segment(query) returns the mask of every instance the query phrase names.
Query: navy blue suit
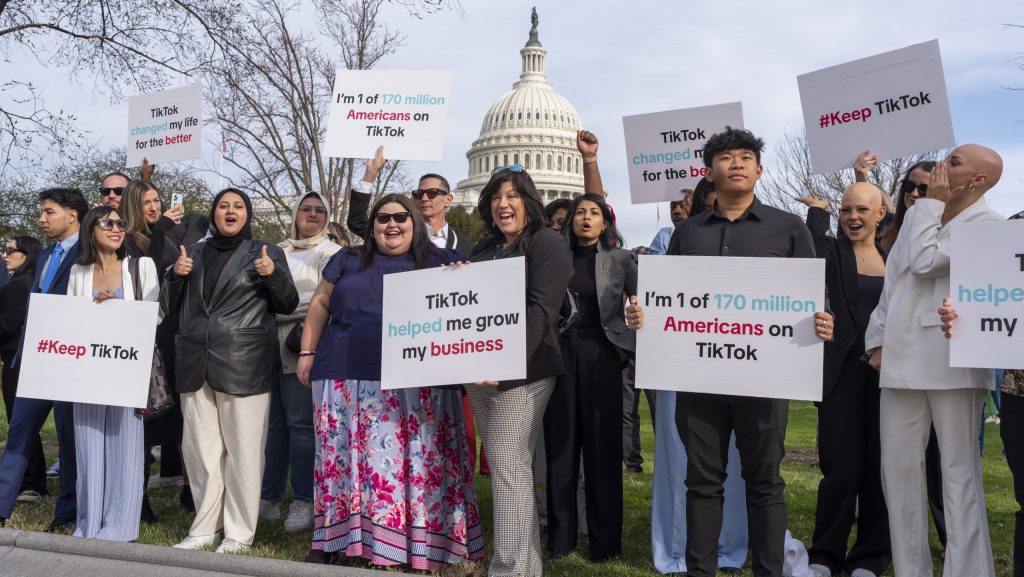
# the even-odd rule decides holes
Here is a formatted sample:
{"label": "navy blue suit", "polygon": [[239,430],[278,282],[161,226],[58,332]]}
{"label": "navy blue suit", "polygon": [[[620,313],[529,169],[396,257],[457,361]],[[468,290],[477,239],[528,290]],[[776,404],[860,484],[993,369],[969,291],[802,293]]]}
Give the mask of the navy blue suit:
{"label": "navy blue suit", "polygon": [[[27,466],[33,438],[41,429],[52,407],[55,414],[61,461],[60,472],[60,493],[55,506],[54,519],[63,522],[76,520],[76,463],[72,403],[17,397],[15,402],[12,420],[9,425],[6,449],[0,461],[0,518],[10,518]],[[75,243],[65,254],[47,294],[66,294],[70,270],[77,255],[79,244]],[[48,259],[54,248],[50,246],[42,252],[37,262],[35,278],[32,287],[32,293],[42,293],[41,283]],[[15,363],[19,361],[24,341],[15,356]]]}

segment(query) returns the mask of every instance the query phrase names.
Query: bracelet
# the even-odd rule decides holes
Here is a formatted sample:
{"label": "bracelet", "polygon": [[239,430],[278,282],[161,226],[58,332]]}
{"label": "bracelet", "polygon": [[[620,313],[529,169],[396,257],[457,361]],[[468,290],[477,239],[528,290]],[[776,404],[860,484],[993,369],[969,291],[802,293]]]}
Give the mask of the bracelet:
{"label": "bracelet", "polygon": [[597,155],[593,155],[595,156],[583,157],[583,164],[593,163],[597,161]]}
{"label": "bracelet", "polygon": [[314,356],[316,353],[316,351],[308,350],[303,350],[298,353],[299,358],[300,357],[309,356]]}

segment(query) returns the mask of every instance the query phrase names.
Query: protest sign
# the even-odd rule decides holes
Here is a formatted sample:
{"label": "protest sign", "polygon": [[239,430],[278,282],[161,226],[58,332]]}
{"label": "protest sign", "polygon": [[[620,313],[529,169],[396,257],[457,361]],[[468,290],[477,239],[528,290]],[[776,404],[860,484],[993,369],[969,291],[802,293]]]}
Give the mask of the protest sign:
{"label": "protest sign", "polygon": [[820,174],[850,168],[859,154],[868,148],[883,161],[908,155],[925,153],[952,146],[955,142],[938,40],[919,44],[798,76],[798,82],[813,173]]}
{"label": "protest sign", "polygon": [[19,397],[141,408],[147,404],[156,326],[158,318],[158,302],[113,299],[97,304],[86,298],[46,294],[32,294],[27,318],[18,393]]}
{"label": "protest sign", "polygon": [[824,259],[804,259],[677,256],[647,256],[640,256],[638,300],[644,309],[644,325],[637,335],[636,385],[641,388],[815,401],[821,401],[823,346],[815,334],[813,313],[824,310]]}
{"label": "protest sign", "polygon": [[140,167],[145,156],[151,164],[156,164],[200,158],[202,145],[201,134],[203,95],[202,86],[195,85],[187,87],[140,95],[131,98],[129,102],[129,122],[126,167]]}
{"label": "protest sign", "polygon": [[978,222],[960,223],[950,229],[950,298],[958,314],[950,344],[950,367],[963,367],[1024,369],[1024,335],[1024,259],[1024,221],[1012,220],[1003,222]]}
{"label": "protest sign", "polygon": [[502,381],[526,378],[525,309],[525,258],[510,258],[456,267],[434,268],[384,276],[382,342],[382,389],[389,389],[469,383],[484,380]]}
{"label": "protest sign", "polygon": [[397,160],[441,161],[453,76],[451,71],[437,70],[343,70],[336,73],[325,140],[325,151],[328,156],[343,158],[371,158],[377,147],[383,145],[386,158]]}
{"label": "protest sign", "polygon": [[738,102],[623,117],[627,166],[632,204],[650,203],[679,200],[683,198],[680,189],[694,188],[706,171],[703,156],[704,142],[714,134],[723,130],[727,125],[736,128],[743,128],[742,104]]}

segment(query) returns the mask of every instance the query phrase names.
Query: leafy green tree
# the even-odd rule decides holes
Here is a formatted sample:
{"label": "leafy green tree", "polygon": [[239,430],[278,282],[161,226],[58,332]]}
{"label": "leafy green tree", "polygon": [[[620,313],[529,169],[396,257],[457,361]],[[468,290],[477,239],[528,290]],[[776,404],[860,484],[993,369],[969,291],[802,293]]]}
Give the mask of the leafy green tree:
{"label": "leafy green tree", "polygon": [[459,235],[474,241],[478,241],[485,234],[484,223],[476,210],[470,211],[464,206],[455,206],[450,208],[446,214],[446,220],[451,228]]}

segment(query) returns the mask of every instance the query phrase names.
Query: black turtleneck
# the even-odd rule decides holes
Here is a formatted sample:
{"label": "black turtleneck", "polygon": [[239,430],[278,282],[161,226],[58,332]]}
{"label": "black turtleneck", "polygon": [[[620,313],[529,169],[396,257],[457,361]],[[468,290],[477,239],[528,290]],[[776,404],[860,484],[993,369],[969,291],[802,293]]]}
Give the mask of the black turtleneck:
{"label": "black turtleneck", "polygon": [[600,328],[601,324],[600,311],[598,305],[596,285],[596,255],[599,247],[595,244],[590,246],[577,246],[573,249],[574,255],[574,275],[570,281],[569,288],[578,295],[579,319],[575,326],[576,329]]}

